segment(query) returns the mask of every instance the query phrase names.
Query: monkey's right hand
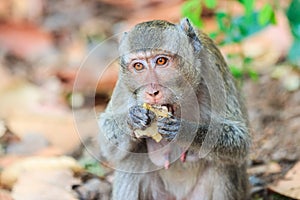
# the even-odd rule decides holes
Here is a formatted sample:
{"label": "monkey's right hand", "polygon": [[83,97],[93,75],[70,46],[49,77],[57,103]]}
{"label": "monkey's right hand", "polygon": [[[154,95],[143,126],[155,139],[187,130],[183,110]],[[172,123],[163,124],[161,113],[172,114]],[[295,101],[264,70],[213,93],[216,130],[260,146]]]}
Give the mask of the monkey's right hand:
{"label": "monkey's right hand", "polygon": [[130,127],[134,130],[139,129],[144,130],[149,127],[154,120],[156,116],[154,112],[145,108],[141,106],[134,106],[129,109],[128,117],[128,121],[127,121]]}

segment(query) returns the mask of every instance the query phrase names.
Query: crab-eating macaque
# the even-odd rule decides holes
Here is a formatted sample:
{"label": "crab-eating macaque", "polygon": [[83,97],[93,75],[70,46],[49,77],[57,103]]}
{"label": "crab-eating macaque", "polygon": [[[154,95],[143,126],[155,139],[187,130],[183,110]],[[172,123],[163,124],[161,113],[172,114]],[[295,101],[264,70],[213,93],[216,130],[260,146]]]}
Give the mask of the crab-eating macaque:
{"label": "crab-eating macaque", "polygon": [[[100,134],[99,140],[102,154],[115,168],[112,199],[117,200],[238,200],[244,200],[248,198],[248,180],[246,172],[246,161],[251,141],[244,106],[227,65],[219,50],[209,37],[191,25],[188,19],[184,19],[178,24],[173,24],[166,21],[156,20],[138,24],[130,31],[124,34],[120,42],[119,50],[120,56],[119,60],[120,66],[119,78],[107,108],[100,116],[99,120]],[[153,110],[147,109],[144,105],[167,108],[168,117],[158,117]],[[137,131],[145,131],[152,126],[162,139],[155,140],[149,135],[137,135]]]}

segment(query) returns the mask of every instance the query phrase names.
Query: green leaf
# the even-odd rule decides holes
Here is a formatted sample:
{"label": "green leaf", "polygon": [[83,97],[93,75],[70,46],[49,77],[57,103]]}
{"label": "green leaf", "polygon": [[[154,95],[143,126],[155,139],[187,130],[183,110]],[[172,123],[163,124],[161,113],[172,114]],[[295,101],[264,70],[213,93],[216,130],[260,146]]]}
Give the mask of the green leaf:
{"label": "green leaf", "polygon": [[215,38],[216,40],[216,38],[219,34],[219,32],[215,31],[216,32],[212,32],[208,34],[210,38],[214,40]]}
{"label": "green leaf", "polygon": [[291,29],[293,35],[295,39],[299,40],[300,38],[300,11],[299,13],[300,7],[300,1],[298,0],[293,0],[290,5],[287,11],[287,16],[289,20],[289,22]]}
{"label": "green leaf", "polygon": [[90,158],[84,157],[86,158],[81,158],[79,161],[80,165],[89,172],[96,175],[100,176],[104,176],[104,170],[102,166],[100,165],[98,160],[91,158]]}
{"label": "green leaf", "polygon": [[265,4],[263,8],[260,11],[258,17],[258,21],[260,25],[265,25],[270,22],[273,21],[274,21],[275,16],[272,6],[269,4]]}
{"label": "green leaf", "polygon": [[300,52],[299,54],[300,50],[300,39],[296,39],[293,44],[289,51],[288,55],[288,59],[291,63],[300,68]]}
{"label": "green leaf", "polygon": [[[235,42],[239,42],[251,35],[263,29],[266,25],[263,26],[258,23],[258,13],[254,12],[247,18],[244,16],[236,17],[232,18],[229,22],[225,22],[229,25],[223,29],[220,30],[225,33],[225,37],[223,42],[227,44],[230,43]],[[221,20],[224,21],[224,19]]]}
{"label": "green leaf", "polygon": [[216,7],[217,3],[217,1],[215,0],[204,0],[204,4],[205,4],[207,8],[212,9]]}
{"label": "green leaf", "polygon": [[182,7],[182,9],[181,11],[183,16],[189,18],[192,23],[196,26],[198,27],[202,27],[203,25],[203,21],[201,20],[201,16],[202,8],[199,0],[191,0],[186,2],[185,2]]}
{"label": "green leaf", "polygon": [[254,12],[254,0],[242,0],[240,1],[243,5],[245,10],[245,16],[248,17]]}
{"label": "green leaf", "polygon": [[244,59],[244,63],[247,64],[251,64],[253,62],[253,58],[249,57],[245,57]]}
{"label": "green leaf", "polygon": [[259,77],[258,73],[257,72],[253,70],[249,70],[248,75],[249,73],[249,76],[252,80],[257,81]]}
{"label": "green leaf", "polygon": [[229,28],[227,24],[226,25],[226,20],[230,21],[229,20],[229,15],[227,13],[223,12],[217,12],[216,14],[216,18],[219,29],[223,32],[227,32],[227,31]]}
{"label": "green leaf", "polygon": [[270,20],[271,24],[275,25],[276,23],[277,25],[277,21],[276,16],[274,10]]}
{"label": "green leaf", "polygon": [[241,78],[243,75],[242,69],[232,65],[229,67],[232,74],[235,78]]}
{"label": "green leaf", "polygon": [[293,24],[299,24],[300,22],[300,11],[299,13],[300,7],[300,1],[298,0],[292,0],[287,11],[287,16],[289,20],[290,23]]}

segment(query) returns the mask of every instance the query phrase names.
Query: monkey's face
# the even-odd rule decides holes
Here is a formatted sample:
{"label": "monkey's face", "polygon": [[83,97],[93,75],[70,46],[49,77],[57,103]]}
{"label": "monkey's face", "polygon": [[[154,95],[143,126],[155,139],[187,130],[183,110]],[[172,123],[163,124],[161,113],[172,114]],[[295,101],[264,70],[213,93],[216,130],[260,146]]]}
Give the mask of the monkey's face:
{"label": "monkey's face", "polygon": [[174,111],[183,101],[187,101],[182,98],[187,98],[194,92],[191,86],[191,81],[198,81],[194,76],[198,73],[196,68],[193,67],[195,47],[193,45],[193,41],[187,34],[185,28],[179,25],[175,25],[165,21],[154,21],[146,22],[136,25],[130,32],[125,33],[120,43],[119,51],[121,55],[120,60],[121,70],[120,79],[132,93],[134,98],[138,104],[146,103],[151,104],[166,105]]}
{"label": "monkey's face", "polygon": [[144,103],[160,105],[164,105],[168,106],[169,110],[174,111],[179,98],[182,92],[179,88],[181,87],[180,74],[177,69],[178,67],[179,60],[177,56],[171,53],[161,50],[147,50],[128,54],[124,60],[123,58],[123,64],[125,67],[123,70],[123,79],[133,94],[138,103]]}

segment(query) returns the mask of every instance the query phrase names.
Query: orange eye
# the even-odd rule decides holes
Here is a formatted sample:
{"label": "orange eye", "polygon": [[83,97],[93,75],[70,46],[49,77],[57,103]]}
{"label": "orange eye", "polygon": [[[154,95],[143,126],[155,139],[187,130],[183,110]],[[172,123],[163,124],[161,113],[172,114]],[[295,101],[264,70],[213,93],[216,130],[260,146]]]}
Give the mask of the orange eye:
{"label": "orange eye", "polygon": [[133,65],[133,66],[136,71],[139,71],[144,69],[144,65],[142,63],[138,62]]}
{"label": "orange eye", "polygon": [[168,59],[165,57],[160,57],[156,60],[156,64],[160,65],[164,65],[167,63]]}

